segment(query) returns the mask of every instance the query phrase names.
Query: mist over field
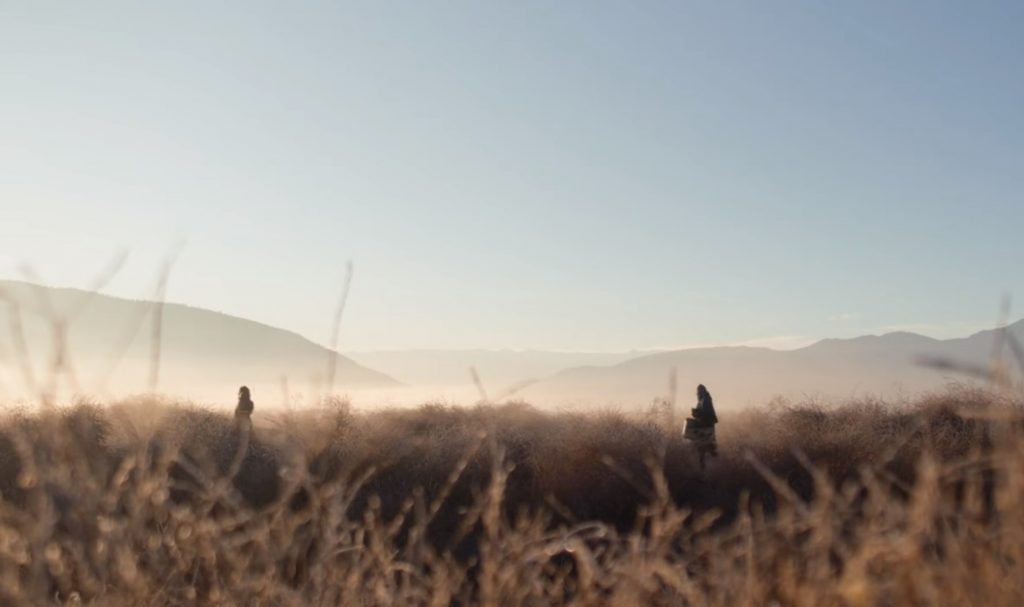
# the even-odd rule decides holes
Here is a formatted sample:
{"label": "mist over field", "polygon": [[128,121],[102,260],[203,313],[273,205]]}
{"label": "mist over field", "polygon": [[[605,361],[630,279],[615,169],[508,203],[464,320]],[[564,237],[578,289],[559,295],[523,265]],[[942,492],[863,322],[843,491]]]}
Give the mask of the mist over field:
{"label": "mist over field", "polygon": [[[252,387],[262,405],[274,408],[313,405],[326,393],[343,394],[359,407],[408,406],[430,402],[469,405],[479,402],[523,401],[549,408],[641,408],[666,400],[689,401],[692,387],[701,382],[712,386],[720,409],[732,411],[761,406],[775,399],[836,401],[854,397],[909,398],[970,376],[952,369],[937,370],[929,361],[947,361],[974,371],[988,366],[1003,329],[984,331],[963,338],[940,340],[905,332],[848,339],[827,339],[802,348],[784,351],[748,346],[701,348],[659,352],[588,353],[531,351],[419,350],[334,354],[327,348],[290,332],[216,312],[174,304],[125,300],[85,291],[49,288],[20,282],[0,281],[8,318],[0,327],[0,376],[7,401],[30,400],[47,390],[57,390],[59,398],[118,397],[145,392],[158,392],[222,407],[233,406],[233,395],[239,384]],[[1004,329],[1013,338],[1024,341],[1023,320]],[[327,371],[332,362],[335,370],[329,392]],[[53,372],[57,359],[63,367]]]}

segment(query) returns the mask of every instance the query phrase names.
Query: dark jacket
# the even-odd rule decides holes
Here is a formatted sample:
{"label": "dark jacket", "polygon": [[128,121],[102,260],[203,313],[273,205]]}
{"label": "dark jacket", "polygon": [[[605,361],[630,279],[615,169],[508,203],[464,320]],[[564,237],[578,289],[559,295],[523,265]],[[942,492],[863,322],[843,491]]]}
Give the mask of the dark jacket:
{"label": "dark jacket", "polygon": [[697,406],[692,409],[693,418],[697,420],[701,425],[712,426],[718,423],[718,419],[713,405],[713,401],[709,394],[700,397]]}

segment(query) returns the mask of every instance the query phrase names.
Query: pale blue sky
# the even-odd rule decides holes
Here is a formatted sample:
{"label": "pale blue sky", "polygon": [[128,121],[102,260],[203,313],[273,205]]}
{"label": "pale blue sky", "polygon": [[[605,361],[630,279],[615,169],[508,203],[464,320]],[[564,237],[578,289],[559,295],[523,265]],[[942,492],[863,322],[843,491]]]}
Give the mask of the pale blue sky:
{"label": "pale blue sky", "polygon": [[325,342],[346,259],[357,269],[342,335],[343,348],[465,347],[606,350],[746,342],[781,344],[906,326],[937,336],[959,335],[993,323],[1002,292],[1024,293],[1024,2],[786,2],[455,2],[357,3],[203,2],[0,2],[0,277],[18,277],[18,265],[28,261],[49,284],[84,287],[118,247],[128,247],[133,256],[107,292],[142,297],[152,288],[161,256],[184,240],[168,298],[281,326]]}

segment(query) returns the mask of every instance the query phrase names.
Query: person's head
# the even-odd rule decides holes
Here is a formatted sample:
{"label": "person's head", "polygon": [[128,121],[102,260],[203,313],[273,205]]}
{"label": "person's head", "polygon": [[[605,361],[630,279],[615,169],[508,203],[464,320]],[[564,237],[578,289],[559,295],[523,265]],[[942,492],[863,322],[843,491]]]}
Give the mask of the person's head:
{"label": "person's head", "polygon": [[700,397],[704,397],[708,395],[708,391],[704,385],[702,384],[701,384],[697,386],[697,396]]}
{"label": "person's head", "polygon": [[239,388],[238,395],[239,401],[246,401],[250,400],[250,389],[246,386],[242,386]]}

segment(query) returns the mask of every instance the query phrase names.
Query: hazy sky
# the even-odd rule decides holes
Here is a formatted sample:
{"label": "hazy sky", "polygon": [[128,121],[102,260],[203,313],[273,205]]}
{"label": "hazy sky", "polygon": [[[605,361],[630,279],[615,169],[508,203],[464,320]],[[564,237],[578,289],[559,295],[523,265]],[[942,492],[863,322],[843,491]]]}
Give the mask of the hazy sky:
{"label": "hazy sky", "polygon": [[355,277],[341,339],[347,349],[426,347],[523,347],[602,350],[745,342],[781,344],[904,326],[942,337],[993,324],[1002,292],[1024,292],[1024,2],[958,2],[277,2],[0,2],[0,277],[17,277],[28,262],[48,284],[84,287],[121,246],[132,255],[108,293],[141,297],[151,292],[161,258],[183,241],[168,298],[281,326],[326,342],[346,260],[355,262]]}

